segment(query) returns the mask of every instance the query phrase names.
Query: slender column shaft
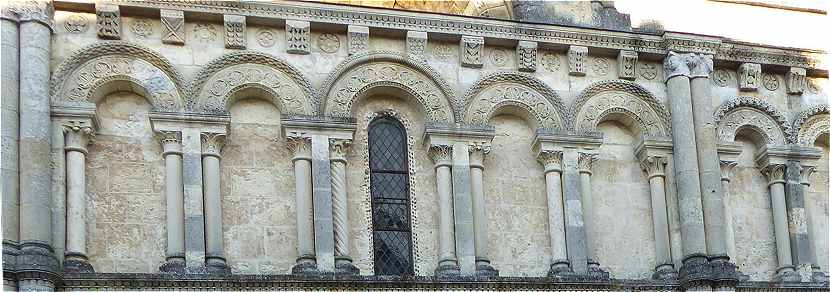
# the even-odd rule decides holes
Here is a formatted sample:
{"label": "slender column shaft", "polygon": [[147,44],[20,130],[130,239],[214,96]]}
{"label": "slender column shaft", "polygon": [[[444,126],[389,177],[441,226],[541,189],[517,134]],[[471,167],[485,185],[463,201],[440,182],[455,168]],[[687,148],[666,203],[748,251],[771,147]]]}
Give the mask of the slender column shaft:
{"label": "slender column shaft", "polygon": [[786,166],[782,164],[770,164],[763,169],[763,172],[766,176],[769,182],[770,199],[772,206],[774,232],[776,243],[778,264],[778,268],[776,272],[776,280],[781,281],[797,281],[801,279],[795,272],[793,265],[788,226],[785,192],[785,176]]}
{"label": "slender column shaft", "polygon": [[205,243],[206,251],[205,260],[208,272],[213,273],[227,273],[230,271],[226,263],[224,256],[222,225],[222,215],[220,185],[220,168],[221,150],[226,142],[226,135],[221,133],[201,133],[202,159],[204,193],[205,231]]}
{"label": "slender column shaft", "polygon": [[294,166],[295,188],[296,199],[297,229],[298,243],[297,248],[298,256],[297,263],[293,269],[293,273],[304,273],[316,268],[316,262],[314,249],[313,214],[313,205],[311,171],[311,142],[310,138],[302,137],[289,137],[288,139],[290,148],[294,154],[293,162]]}
{"label": "slender column shaft", "polygon": [[479,275],[488,276],[494,276],[498,275],[498,271],[491,266],[489,257],[487,223],[488,225],[486,202],[483,183],[484,161],[485,157],[490,151],[491,147],[489,143],[474,143],[470,145],[470,168],[471,188],[473,212],[473,223],[476,270]]}
{"label": "slender column shaft", "polygon": [[350,255],[350,246],[349,242],[350,238],[348,208],[349,210],[346,173],[347,153],[352,141],[345,139],[330,139],[329,143],[330,147],[329,151],[331,159],[331,182],[334,242],[335,269],[339,273],[357,274],[359,271],[352,263],[352,259]]}
{"label": "slender column shaft", "polygon": [[538,159],[545,166],[545,176],[547,200],[548,212],[549,232],[551,248],[551,263],[549,275],[553,275],[562,272],[566,272],[570,270],[570,265],[568,261],[566,241],[564,214],[564,203],[562,189],[562,177],[561,179],[563,153],[560,151],[545,151],[540,153]]}
{"label": "slender column shaft", "polygon": [[787,168],[785,176],[786,182],[785,186],[788,223],[789,234],[793,259],[793,264],[796,265],[798,271],[803,272],[807,277],[812,271],[813,257],[810,255],[808,225],[805,204],[805,188],[802,182],[801,174],[804,172],[799,161],[790,159],[787,163]]}
{"label": "slender column shaft", "polygon": [[452,175],[451,169],[452,161],[452,145],[432,145],[429,149],[429,154],[435,164],[437,195],[438,193],[439,223],[439,262],[435,272],[436,276],[445,276],[449,274],[457,274],[459,270],[458,264],[455,252],[455,244],[453,228]]}
{"label": "slender column shaft", "polygon": [[163,149],[163,156],[165,164],[165,187],[167,236],[166,263],[160,267],[160,271],[165,272],[182,272],[185,264],[185,234],[183,177],[182,170],[183,159],[182,155],[181,132],[160,132],[160,138]]}
{"label": "slender column shaft", "polygon": [[733,161],[720,161],[721,169],[721,186],[724,196],[724,223],[726,231],[726,242],[727,250],[731,260],[735,263],[739,265],[737,254],[737,249],[735,244],[734,229],[734,223],[732,211],[728,204],[730,195],[729,188],[730,178],[733,168],[738,164]]}
{"label": "slender column shaft", "polygon": [[2,145],[2,159],[0,163],[0,170],[2,177],[2,217],[3,241],[15,244],[19,241],[19,204],[20,200],[19,185],[18,152],[19,134],[19,35],[17,23],[4,17],[0,21],[0,28],[2,32],[0,55],[2,66],[0,70],[2,85],[0,89],[1,94],[0,109],[2,133],[0,137]]}
{"label": "slender column shaft", "polygon": [[59,262],[63,262],[66,250],[67,228],[67,208],[67,185],[66,176],[67,172],[66,165],[66,138],[64,134],[64,125],[57,119],[53,119],[52,124],[52,139],[51,156],[53,168],[52,175],[51,202],[52,206],[52,242],[55,254]]}
{"label": "slender column shaft", "polygon": [[665,177],[665,170],[667,163],[667,158],[662,156],[650,156],[644,158],[641,162],[641,167],[647,172],[651,197],[653,227],[655,242],[655,250],[656,264],[654,278],[675,277],[671,254],[670,246],[668,216],[666,200]]}
{"label": "slender column shaft", "polygon": [[586,250],[587,263],[589,268],[598,268],[599,266],[594,252],[593,223],[594,213],[592,193],[591,178],[592,173],[591,170],[593,162],[597,160],[597,155],[588,153],[579,153],[579,171],[581,196],[583,216],[585,224],[584,228],[585,232]]}
{"label": "slender column shaft", "polygon": [[66,248],[64,264],[64,270],[72,272],[94,272],[93,268],[88,262],[86,248],[87,239],[86,224],[86,199],[85,162],[87,151],[86,146],[90,141],[93,131],[88,123],[74,121],[64,127],[66,149],[66,178],[67,194],[66,207],[67,211],[66,224]]}

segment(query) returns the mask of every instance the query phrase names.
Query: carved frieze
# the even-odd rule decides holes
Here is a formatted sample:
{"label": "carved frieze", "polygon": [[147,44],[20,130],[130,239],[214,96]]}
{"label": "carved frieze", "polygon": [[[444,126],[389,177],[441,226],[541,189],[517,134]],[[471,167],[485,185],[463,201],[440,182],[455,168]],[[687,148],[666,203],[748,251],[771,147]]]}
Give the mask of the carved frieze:
{"label": "carved frieze", "polygon": [[790,94],[803,94],[806,82],[806,70],[803,68],[791,67],[785,76],[786,81],[787,93]]}
{"label": "carved frieze", "polygon": [[746,126],[757,130],[767,144],[774,144],[779,145],[784,143],[785,139],[784,134],[780,129],[776,121],[764,113],[756,109],[750,108],[740,108],[731,112],[722,119],[718,125],[718,139],[725,142],[730,142],[734,141],[735,135],[739,129]]}
{"label": "carved frieze", "polygon": [[608,115],[614,113],[622,114],[634,120],[645,136],[668,136],[670,133],[666,123],[650,104],[638,97],[627,92],[617,91],[610,91],[592,96],[579,107],[578,111],[573,113],[575,115],[576,131],[579,133],[592,133],[596,131],[596,125],[602,121]]}
{"label": "carved frieze", "polygon": [[738,86],[741,91],[756,91],[760,84],[761,72],[761,68],[760,64],[752,63],[744,63],[739,66],[738,75]]}
{"label": "carved frieze", "polygon": [[636,51],[621,50],[618,54],[617,60],[618,66],[618,78],[623,79],[629,80],[633,80],[637,77],[636,71],[638,56]]}
{"label": "carved frieze", "polygon": [[518,70],[525,72],[535,72],[537,64],[537,49],[538,45],[536,42],[524,41],[519,41],[516,51],[518,63]]}
{"label": "carved frieze", "polygon": [[406,50],[407,54],[411,57],[415,57],[422,58],[425,56],[425,52],[427,47],[428,37],[427,33],[423,31],[407,31],[406,42]]}
{"label": "carved frieze", "polygon": [[160,17],[162,28],[162,44],[184,45],[186,39],[185,34],[185,20],[183,11],[179,10],[174,10],[160,9]]}
{"label": "carved frieze", "polygon": [[802,124],[798,134],[798,144],[806,146],[812,146],[821,134],[830,133],[830,114],[821,114],[812,117]]}
{"label": "carved frieze", "polygon": [[351,55],[361,53],[369,50],[369,28],[365,26],[349,25],[347,31],[348,54]]}
{"label": "carved frieze", "polygon": [[96,3],[95,8],[96,8],[97,28],[97,34],[100,38],[107,39],[121,39],[121,29],[122,21],[120,15],[120,10],[118,5]]}
{"label": "carved frieze", "polygon": [[520,107],[528,111],[535,119],[539,127],[550,129],[554,129],[561,128],[562,123],[555,114],[559,111],[548,101],[540,93],[525,86],[516,84],[505,84],[503,85],[493,86],[483,91],[472,99],[467,108],[467,118],[469,123],[477,125],[484,125],[498,108],[505,105],[511,105]]}
{"label": "carved frieze", "polygon": [[310,23],[306,21],[286,20],[286,52],[292,54],[310,54]]}
{"label": "carved frieze", "polygon": [[[817,129],[815,130],[809,130],[816,127],[813,126],[824,124],[830,124],[830,106],[826,104],[819,104],[810,107],[797,114],[792,124],[791,133],[788,138],[788,142],[795,143],[805,146],[812,146],[821,131]],[[815,124],[815,122],[823,120],[825,121]],[[829,127],[827,131],[830,131]]]}
{"label": "carved frieze", "polygon": [[312,112],[310,99],[303,92],[285,73],[272,67],[259,64],[241,64],[225,68],[215,74],[209,79],[199,95],[200,110],[207,112],[223,112],[227,110],[227,104],[231,94],[245,88],[254,87],[266,90],[274,103],[279,106],[280,110],[285,113],[296,114],[308,114]]}
{"label": "carved frieze", "polygon": [[461,66],[465,67],[474,68],[480,68],[483,66],[482,59],[484,43],[484,38],[477,36],[465,36],[467,35],[461,37],[460,46],[461,51],[460,54],[460,60]]}
{"label": "carved frieze", "polygon": [[231,49],[245,49],[246,45],[246,39],[245,35],[246,31],[246,17],[241,15],[224,15],[225,47]]}
{"label": "carved frieze", "polygon": [[226,144],[227,136],[225,133],[220,133],[202,132],[200,136],[201,139],[202,155],[217,156],[217,157],[221,155],[221,151]]}
{"label": "carved frieze", "polygon": [[574,76],[586,76],[586,65],[585,65],[587,57],[588,48],[581,46],[570,46],[568,53],[569,71],[569,75]]}

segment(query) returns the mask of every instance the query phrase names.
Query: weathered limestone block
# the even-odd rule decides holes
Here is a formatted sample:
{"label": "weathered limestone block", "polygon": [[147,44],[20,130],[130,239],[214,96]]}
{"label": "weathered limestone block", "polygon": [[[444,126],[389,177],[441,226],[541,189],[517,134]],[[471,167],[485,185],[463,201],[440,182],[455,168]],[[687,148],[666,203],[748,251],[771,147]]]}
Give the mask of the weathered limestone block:
{"label": "weathered limestone block", "polygon": [[785,82],[787,89],[787,94],[802,94],[804,91],[806,83],[806,69],[803,68],[791,67],[785,76],[786,81]]}
{"label": "weathered limestone block", "polygon": [[369,28],[365,26],[349,25],[347,35],[348,50],[348,54],[351,55],[361,53],[369,49]]}
{"label": "weathered limestone block", "polygon": [[122,22],[120,15],[120,10],[118,5],[96,3],[97,29],[97,33],[100,38],[107,39],[120,39],[122,30],[121,26]]}
{"label": "weathered limestone block", "polygon": [[428,37],[427,33],[422,31],[408,31],[406,38],[406,50],[407,54],[411,57],[416,57],[421,58],[425,57],[425,52],[427,47]]}
{"label": "weathered limestone block", "polygon": [[588,48],[581,46],[570,46],[568,53],[569,75],[574,76],[586,76],[586,67],[585,65],[587,57]]}
{"label": "weathered limestone block", "polygon": [[537,49],[538,45],[536,42],[526,41],[519,41],[516,51],[518,63],[518,70],[526,72],[535,72],[537,65]]}
{"label": "weathered limestone block", "polygon": [[483,58],[484,37],[474,36],[468,36],[464,35],[466,36],[462,36],[460,43],[460,48],[461,52],[459,53],[460,61],[461,66],[465,67],[474,68],[481,68],[483,65]]}
{"label": "weathered limestone block", "polygon": [[310,54],[310,24],[308,21],[286,20],[286,52],[290,54]]}
{"label": "weathered limestone block", "polygon": [[162,43],[178,45],[184,45],[186,40],[185,33],[185,20],[183,11],[179,10],[174,10],[160,9],[160,18],[162,26]]}
{"label": "weathered limestone block", "polygon": [[246,39],[245,35],[246,31],[246,17],[241,15],[224,15],[225,47],[231,49],[245,49],[246,45]]}
{"label": "weathered limestone block", "polygon": [[621,50],[618,55],[617,59],[618,67],[618,78],[623,79],[630,80],[634,80],[637,76],[636,72],[636,68],[638,57],[638,53],[634,51]]}
{"label": "weathered limestone block", "polygon": [[755,91],[758,89],[761,82],[761,68],[760,64],[752,63],[744,63],[739,66],[738,75],[738,86],[741,91]]}

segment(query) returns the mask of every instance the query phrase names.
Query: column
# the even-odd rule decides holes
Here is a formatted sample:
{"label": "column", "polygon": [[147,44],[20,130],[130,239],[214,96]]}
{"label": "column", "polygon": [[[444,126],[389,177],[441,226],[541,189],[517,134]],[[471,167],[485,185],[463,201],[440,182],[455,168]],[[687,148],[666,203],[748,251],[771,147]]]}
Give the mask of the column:
{"label": "column", "polygon": [[483,164],[485,156],[490,152],[491,148],[490,143],[480,143],[476,142],[469,145],[470,155],[471,191],[472,195],[474,240],[476,271],[476,275],[489,277],[498,276],[498,270],[494,269],[490,263],[488,252],[487,220],[486,211],[486,205],[483,182],[483,172],[484,168]]}
{"label": "column", "polygon": [[792,260],[792,256],[790,246],[787,215],[786,210],[785,187],[785,182],[784,178],[786,167],[784,164],[768,164],[762,171],[767,178],[769,182],[770,199],[772,204],[774,232],[776,241],[778,265],[775,277],[775,281],[800,281],[800,276],[795,271]]}
{"label": "column", "polygon": [[350,240],[348,208],[349,210],[346,174],[347,154],[351,141],[347,139],[330,139],[331,184],[334,240],[335,273],[355,275],[359,274],[359,269],[353,265],[350,250],[349,240]]}
{"label": "column", "polygon": [[208,273],[219,274],[226,274],[231,272],[224,257],[220,184],[220,167],[221,151],[226,143],[227,135],[222,133],[213,133],[203,132],[201,135],[203,178],[204,189],[205,231],[205,244],[206,248],[205,261],[206,269]]}
{"label": "column", "polygon": [[474,275],[476,273],[474,227],[471,187],[471,173],[469,151],[469,145],[464,142],[454,142],[452,149],[452,157],[453,161],[452,170],[453,210],[457,258],[461,275],[466,276]]}
{"label": "column", "polygon": [[[819,259],[816,251],[815,242],[814,226],[820,226],[827,222],[814,222],[811,216],[806,216],[808,229],[807,230],[809,238],[811,239],[809,245],[809,255],[812,260],[812,273],[811,280],[814,282],[828,282],[830,279],[826,272],[822,272],[818,263]],[[801,182],[805,196],[811,184],[810,181],[811,174],[815,171],[815,166],[801,165],[801,172],[800,174]]]}
{"label": "column", "polygon": [[439,261],[434,274],[438,277],[456,275],[459,273],[459,268],[455,253],[455,245],[453,228],[452,175],[451,169],[452,163],[452,145],[434,145],[429,148],[429,154],[434,163],[439,210],[439,235]]}
{"label": "column", "polygon": [[698,161],[693,119],[690,82],[689,77],[690,72],[686,62],[689,56],[670,52],[664,61],[664,73],[666,77],[667,91],[667,99],[670,107],[673,144],[675,180],[677,187],[683,252],[684,256],[683,265],[680,270],[681,282],[684,288],[692,288],[705,284],[708,277],[708,269],[702,266],[709,264],[706,255],[706,246]]}
{"label": "column", "polygon": [[728,207],[728,199],[730,195],[729,190],[730,177],[735,166],[738,166],[736,161],[720,160],[721,176],[721,189],[723,190],[724,200],[725,200],[724,205],[727,206],[724,211],[724,223],[726,231],[726,246],[729,255],[733,255],[729,258],[736,264],[741,264],[737,262],[737,254],[734,235],[734,225],[732,209]]}
{"label": "column", "polygon": [[93,129],[88,122],[77,122],[73,121],[65,125],[63,129],[65,137],[67,198],[66,203],[67,212],[66,223],[66,249],[64,263],[64,271],[74,273],[91,273],[95,271],[88,261],[86,249],[86,201],[85,160],[87,153],[86,146],[90,143],[93,136]]}
{"label": "column", "polygon": [[183,160],[181,132],[167,131],[160,131],[159,136],[163,151],[162,155],[165,163],[165,185],[167,236],[166,262],[159,267],[160,272],[173,273],[184,273],[185,269],[185,245],[184,199],[182,169]]}
{"label": "column", "polygon": [[333,218],[331,184],[331,170],[329,148],[329,137],[325,134],[311,134],[311,154],[312,160],[311,167],[313,206],[314,249],[317,267],[317,270],[321,273],[335,273],[333,226]]}
{"label": "column", "polygon": [[666,200],[665,179],[665,169],[668,161],[666,157],[660,156],[650,156],[644,158],[641,162],[641,166],[648,176],[651,198],[653,226],[654,232],[656,263],[655,272],[652,277],[655,279],[668,280],[677,278],[677,274],[674,269],[670,248],[668,217]]}
{"label": "column", "polygon": [[316,272],[316,259],[314,250],[313,213],[313,204],[311,174],[311,139],[307,137],[295,136],[287,137],[289,149],[295,154],[292,160],[294,167],[296,201],[298,252],[298,257],[295,265],[292,269],[292,273],[297,274],[303,274]]}
{"label": "column", "polygon": [[18,281],[20,291],[47,290],[54,289],[55,277],[59,267],[51,245],[52,238],[51,225],[51,170],[50,161],[51,135],[50,98],[49,94],[50,74],[52,18],[54,10],[51,1],[32,1],[17,4],[16,11],[20,16],[19,35],[20,48],[19,61],[19,92],[22,93],[19,105],[20,124],[19,133],[19,149],[26,149],[19,152],[20,228],[20,248],[22,253],[18,258],[19,269],[33,271],[32,276]]}
{"label": "column", "polygon": [[594,223],[592,219],[595,218],[594,213],[592,193],[591,178],[592,173],[591,169],[594,161],[598,160],[598,155],[593,153],[580,152],[578,158],[581,196],[583,215],[585,226],[586,251],[588,273],[599,277],[606,278],[610,275],[601,269],[599,264],[596,260],[596,256],[592,247],[593,243],[593,227]]}
{"label": "column", "polygon": [[579,153],[573,149],[566,149],[563,153],[563,189],[565,221],[566,242],[568,257],[572,271],[577,274],[587,274],[587,257],[586,253],[587,247],[586,231],[585,229],[580,182],[579,163]]}
{"label": "column", "polygon": [[788,160],[786,163],[785,180],[786,206],[788,221],[788,227],[792,256],[792,260],[797,272],[801,275],[802,279],[807,280],[812,279],[812,263],[814,259],[810,254],[809,244],[810,240],[808,232],[807,216],[805,206],[805,189],[801,179],[802,166],[799,160]]}
{"label": "column", "polygon": [[2,64],[0,71],[2,83],[0,90],[2,98],[0,102],[0,126],[2,130],[0,137],[0,143],[2,143],[2,159],[0,163],[0,175],[2,175],[2,231],[4,257],[11,259],[17,252],[17,246],[19,239],[19,202],[20,204],[18,158],[19,128],[19,80],[18,76],[19,70],[19,36],[17,14],[6,8],[12,3],[8,2],[1,5],[2,15],[0,22],[2,49],[0,49],[0,56]]}
{"label": "column", "polygon": [[570,264],[568,260],[566,241],[564,206],[562,187],[562,169],[563,151],[541,151],[538,156],[538,161],[544,166],[547,198],[548,212],[549,232],[551,248],[551,262],[548,276],[555,276],[564,273],[571,272]]}

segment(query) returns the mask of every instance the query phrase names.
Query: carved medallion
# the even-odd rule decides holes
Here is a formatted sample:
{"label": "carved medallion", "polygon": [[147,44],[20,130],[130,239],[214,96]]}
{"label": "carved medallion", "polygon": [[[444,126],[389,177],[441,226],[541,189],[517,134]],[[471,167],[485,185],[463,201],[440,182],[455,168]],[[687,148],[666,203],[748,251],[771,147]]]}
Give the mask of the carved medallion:
{"label": "carved medallion", "polygon": [[492,64],[497,67],[503,67],[507,65],[507,57],[508,55],[506,51],[501,49],[493,49],[490,55]]}
{"label": "carved medallion", "polygon": [[65,20],[64,26],[67,32],[74,33],[82,33],[87,31],[88,27],[88,21],[85,16],[78,14],[72,14]]}
{"label": "carved medallion", "polygon": [[541,57],[541,62],[544,68],[551,72],[554,72],[559,70],[560,64],[560,60],[559,56],[553,53],[544,53]]}
{"label": "carved medallion", "polygon": [[318,46],[320,50],[326,53],[334,53],[338,51],[340,47],[340,41],[338,36],[334,34],[330,33],[325,33],[318,36],[317,41]]}
{"label": "carved medallion", "polygon": [[136,19],[133,23],[130,29],[135,35],[141,38],[145,38],[153,34],[152,25],[149,20],[143,19]]}
{"label": "carved medallion", "polygon": [[194,28],[194,38],[203,42],[208,42],[216,40],[218,36],[218,32],[215,26],[211,24],[203,24],[201,23],[196,25]]}
{"label": "carved medallion", "polygon": [[771,91],[774,91],[778,89],[780,84],[778,79],[772,74],[763,74],[762,77],[762,82],[765,88]]}
{"label": "carved medallion", "polygon": [[595,59],[592,65],[592,69],[594,73],[600,76],[604,76],[608,74],[609,66],[609,65],[607,61],[603,59]]}
{"label": "carved medallion", "polygon": [[438,44],[433,47],[433,56],[437,59],[443,61],[449,61],[453,54],[452,49],[451,47],[445,44]]}
{"label": "carved medallion", "polygon": [[725,87],[727,86],[730,79],[730,75],[728,71],[721,69],[717,69],[719,70],[715,70],[712,74],[712,78],[711,79],[713,83],[720,87]]}
{"label": "carved medallion", "polygon": [[807,92],[811,94],[818,94],[820,90],[818,84],[815,79],[808,79],[806,89],[807,87]]}
{"label": "carved medallion", "polygon": [[657,65],[650,63],[641,63],[640,66],[639,70],[640,76],[648,80],[652,80],[657,77]]}
{"label": "carved medallion", "polygon": [[276,37],[276,35],[272,30],[268,29],[260,29],[257,34],[256,37],[258,43],[263,47],[271,47],[275,45]]}

